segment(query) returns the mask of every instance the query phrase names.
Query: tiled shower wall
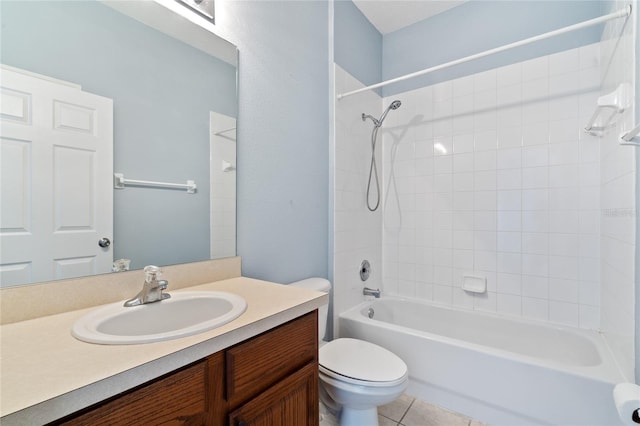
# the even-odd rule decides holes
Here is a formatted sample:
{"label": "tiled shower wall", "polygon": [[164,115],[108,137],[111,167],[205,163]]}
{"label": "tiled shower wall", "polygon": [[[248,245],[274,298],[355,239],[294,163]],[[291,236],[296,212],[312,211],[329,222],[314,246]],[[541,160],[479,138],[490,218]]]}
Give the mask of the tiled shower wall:
{"label": "tiled shower wall", "polygon": [[[600,197],[600,140],[581,131],[594,110],[600,84],[599,43],[523,62],[400,94],[384,100],[384,107],[395,98],[402,100],[402,107],[388,115],[383,136],[384,176],[383,237],[384,289],[385,293],[430,300],[444,304],[489,311],[588,328],[598,328],[600,324]],[[482,294],[467,293],[460,288],[464,274],[478,275],[487,278],[487,292]]]}
{"label": "tiled shower wall", "polygon": [[[634,311],[635,235],[636,211],[635,200],[636,168],[636,147],[620,145],[619,136],[634,126],[634,112],[632,106],[612,121],[614,125],[604,132],[600,141],[601,147],[601,206],[602,210],[601,229],[601,263],[602,267],[601,302],[601,329],[628,379],[633,381],[634,355]],[[605,95],[613,91],[622,83],[627,84],[633,94],[633,81],[639,73],[635,69],[634,56],[634,42],[637,38],[630,17],[629,21],[621,20],[610,21],[605,28],[601,45],[601,65],[602,85],[600,94]],[[610,4],[611,12],[627,7],[625,2],[615,1]]]}
{"label": "tiled shower wall", "polygon": [[[362,122],[361,114],[365,113],[378,117],[381,112],[381,98],[375,92],[369,91],[356,96],[349,97],[335,102],[336,124],[335,128],[334,213],[334,254],[333,299],[334,325],[338,324],[337,315],[363,301],[362,289],[365,285],[372,288],[380,288],[382,284],[382,240],[381,225],[382,217],[381,208],[374,212],[367,211],[365,197],[371,157],[371,131],[373,127],[371,121]],[[335,64],[335,78],[336,94],[360,88],[364,85],[340,67]],[[365,284],[361,281],[359,271],[361,262],[365,259],[369,261],[372,267],[371,275]],[[379,171],[382,167],[381,158],[381,138],[376,145]],[[374,191],[371,200],[375,200]],[[382,194],[382,180],[380,182]]]}

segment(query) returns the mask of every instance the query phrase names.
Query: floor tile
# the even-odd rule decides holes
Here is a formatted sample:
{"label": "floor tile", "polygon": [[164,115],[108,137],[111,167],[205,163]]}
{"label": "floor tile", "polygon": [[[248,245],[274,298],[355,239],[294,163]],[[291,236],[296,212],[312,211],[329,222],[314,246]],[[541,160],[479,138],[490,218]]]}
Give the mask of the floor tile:
{"label": "floor tile", "polygon": [[339,423],[335,416],[332,414],[330,412],[323,403],[320,403],[320,410],[319,408],[320,416],[320,426],[339,426]]}
{"label": "floor tile", "polygon": [[397,426],[398,424],[397,422],[390,419],[386,417],[379,415],[378,418],[379,426]]}
{"label": "floor tile", "polygon": [[459,414],[448,411],[444,409],[416,399],[407,413],[401,421],[401,425],[408,426],[468,426],[471,420],[470,419]]}
{"label": "floor tile", "polygon": [[[395,401],[384,406],[378,407],[378,416],[379,426],[486,426],[480,422],[417,399],[409,395],[403,394]],[[320,426],[339,426],[339,422],[321,402],[320,407],[320,416],[321,414]]]}
{"label": "floor tile", "polygon": [[400,422],[402,418],[405,414],[414,400],[414,398],[406,394],[402,394],[401,396],[394,401],[388,404],[378,407],[378,413],[383,416],[395,421],[396,422]]}

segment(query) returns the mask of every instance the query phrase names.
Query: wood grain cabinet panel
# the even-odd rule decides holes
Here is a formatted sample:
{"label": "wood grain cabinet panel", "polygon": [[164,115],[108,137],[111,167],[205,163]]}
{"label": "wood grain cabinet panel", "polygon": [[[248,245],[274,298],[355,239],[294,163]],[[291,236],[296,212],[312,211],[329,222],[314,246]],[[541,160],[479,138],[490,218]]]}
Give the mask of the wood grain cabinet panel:
{"label": "wood grain cabinet panel", "polygon": [[237,404],[263,391],[279,380],[288,376],[307,364],[317,359],[318,348],[317,329],[317,315],[315,311],[286,324],[231,348],[226,351],[227,373],[227,398],[231,407],[235,408]]}
{"label": "wood grain cabinet panel", "polygon": [[53,423],[63,425],[121,426],[140,425],[202,425],[206,423],[206,391],[207,364],[204,360],[195,364],[122,394],[70,419]]}
{"label": "wood grain cabinet panel", "polygon": [[274,426],[315,425],[319,424],[318,401],[318,373],[317,364],[309,364],[232,412],[229,416],[229,426]]}

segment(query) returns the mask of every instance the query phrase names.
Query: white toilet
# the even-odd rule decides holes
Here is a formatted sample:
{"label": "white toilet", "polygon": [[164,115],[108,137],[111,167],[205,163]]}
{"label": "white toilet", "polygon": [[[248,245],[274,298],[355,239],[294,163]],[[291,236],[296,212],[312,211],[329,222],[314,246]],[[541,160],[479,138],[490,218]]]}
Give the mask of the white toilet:
{"label": "white toilet", "polygon": [[[341,426],[378,426],[377,406],[387,404],[399,397],[408,385],[408,370],[406,364],[395,354],[375,344],[357,339],[341,338],[326,343],[323,339],[326,329],[328,306],[319,307],[318,323],[319,330],[319,370],[320,394],[322,402],[330,409],[337,412]],[[331,287],[330,281],[320,278],[311,278],[289,284],[294,286],[307,288],[328,293]]]}

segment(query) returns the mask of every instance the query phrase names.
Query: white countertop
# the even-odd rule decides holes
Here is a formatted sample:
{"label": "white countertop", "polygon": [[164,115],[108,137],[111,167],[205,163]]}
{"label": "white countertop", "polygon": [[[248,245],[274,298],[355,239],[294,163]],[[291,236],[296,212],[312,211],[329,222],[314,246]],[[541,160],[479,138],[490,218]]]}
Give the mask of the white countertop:
{"label": "white countertop", "polygon": [[240,277],[177,290],[208,290],[227,291],[244,297],[248,304],[246,312],[235,320],[221,327],[192,336],[156,343],[129,345],[100,345],[81,342],[70,335],[71,325],[94,307],[0,326],[0,421],[3,425],[18,424],[42,424],[56,419],[117,394],[266,331],[328,303],[328,294],[309,290]]}

